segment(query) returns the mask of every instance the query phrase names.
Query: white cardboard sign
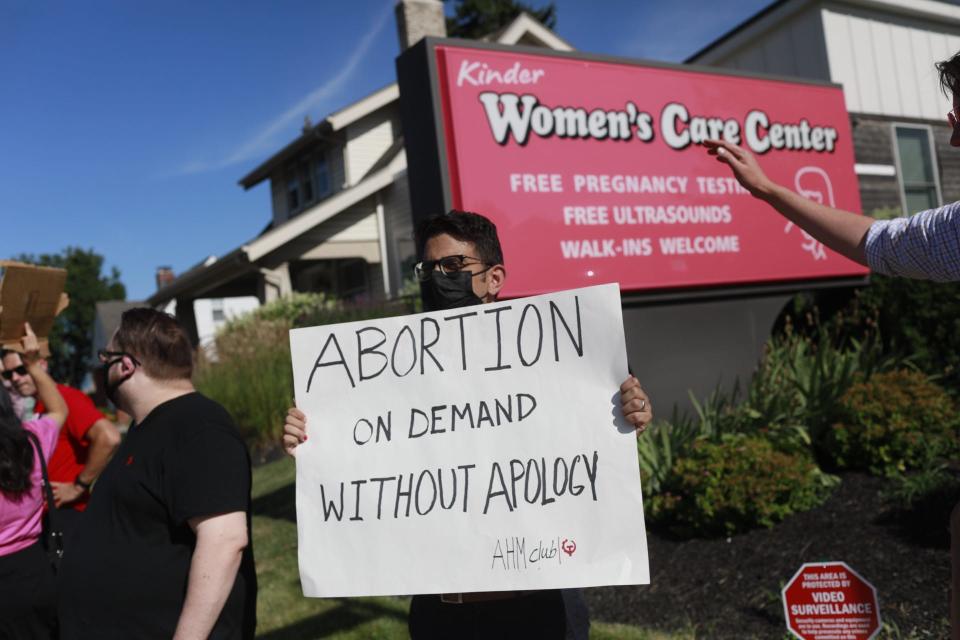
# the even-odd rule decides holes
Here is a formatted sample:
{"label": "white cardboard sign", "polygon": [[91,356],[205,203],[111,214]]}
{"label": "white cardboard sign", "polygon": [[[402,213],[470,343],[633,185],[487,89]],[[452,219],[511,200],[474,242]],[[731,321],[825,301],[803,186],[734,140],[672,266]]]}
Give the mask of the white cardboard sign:
{"label": "white cardboard sign", "polygon": [[291,330],[290,336],[297,406],[307,414],[309,438],[298,447],[296,494],[300,572],[304,595],[320,597],[513,590],[649,583],[649,571],[635,434],[619,409],[619,386],[628,374],[618,285],[611,284],[446,311]]}

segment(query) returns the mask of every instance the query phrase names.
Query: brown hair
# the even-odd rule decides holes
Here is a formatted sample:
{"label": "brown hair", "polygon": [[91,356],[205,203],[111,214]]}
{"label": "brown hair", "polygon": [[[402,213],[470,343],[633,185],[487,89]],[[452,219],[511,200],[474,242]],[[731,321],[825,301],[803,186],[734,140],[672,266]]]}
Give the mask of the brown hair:
{"label": "brown hair", "polygon": [[960,51],[950,59],[935,63],[935,66],[939,74],[939,79],[942,91],[949,98],[948,91],[960,97]]}
{"label": "brown hair", "polygon": [[481,261],[490,266],[504,263],[503,253],[495,224],[486,217],[476,213],[457,210],[452,210],[447,214],[441,214],[425,220],[420,224],[416,231],[419,255],[423,256],[426,244],[431,238],[444,234],[448,235],[462,242],[469,242],[475,245]]}
{"label": "brown hair", "polygon": [[149,308],[134,308],[123,313],[113,340],[116,349],[126,352],[138,359],[145,372],[152,378],[160,380],[188,379],[192,376],[193,362],[193,350],[191,342],[186,332],[172,315]]}

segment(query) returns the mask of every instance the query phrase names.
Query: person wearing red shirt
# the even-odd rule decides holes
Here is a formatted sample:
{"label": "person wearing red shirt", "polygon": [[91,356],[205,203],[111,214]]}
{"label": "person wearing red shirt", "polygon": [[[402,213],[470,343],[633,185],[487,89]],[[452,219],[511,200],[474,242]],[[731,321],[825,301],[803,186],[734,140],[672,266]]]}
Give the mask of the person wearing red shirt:
{"label": "person wearing red shirt", "polygon": [[[59,383],[57,388],[67,403],[69,414],[60,432],[54,452],[48,463],[48,469],[56,507],[66,514],[74,515],[84,510],[88,501],[90,488],[120,443],[120,435],[114,424],[105,417],[81,391]],[[26,369],[20,355],[13,351],[5,350],[0,353],[3,379],[10,381],[15,389],[21,396],[37,396],[36,383]],[[70,518],[62,518],[65,529],[70,530]],[[43,404],[38,402],[36,411],[39,415],[44,412]],[[41,364],[46,370],[46,362],[41,360]]]}

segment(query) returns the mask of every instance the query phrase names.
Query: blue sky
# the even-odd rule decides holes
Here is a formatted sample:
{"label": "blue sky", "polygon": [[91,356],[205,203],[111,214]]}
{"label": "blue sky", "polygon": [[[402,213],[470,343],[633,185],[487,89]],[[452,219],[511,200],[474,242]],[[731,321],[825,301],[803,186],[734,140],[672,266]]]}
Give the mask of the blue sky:
{"label": "blue sky", "polygon": [[[57,252],[69,245],[91,248],[104,255],[108,266],[118,266],[130,299],[140,299],[153,292],[155,267],[170,264],[178,274],[212,254],[221,255],[255,236],[270,219],[268,187],[265,183],[245,193],[237,180],[299,134],[305,114],[317,122],[327,114],[393,81],[393,61],[399,50],[391,0],[279,0],[275,2],[224,1],[141,3],[137,2],[0,0],[0,219],[0,258],[23,253]],[[582,51],[677,62],[768,5],[771,0],[558,0],[558,34]]]}

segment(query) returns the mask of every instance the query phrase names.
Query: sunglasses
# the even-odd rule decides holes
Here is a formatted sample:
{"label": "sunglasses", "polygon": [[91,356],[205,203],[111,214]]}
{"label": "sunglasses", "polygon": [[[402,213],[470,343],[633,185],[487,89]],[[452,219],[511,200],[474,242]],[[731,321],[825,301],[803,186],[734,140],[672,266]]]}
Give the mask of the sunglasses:
{"label": "sunglasses", "polygon": [[102,349],[97,352],[98,360],[102,364],[111,366],[120,360],[124,357],[128,357],[136,366],[141,366],[141,363],[132,355],[123,351],[111,351]]}
{"label": "sunglasses", "polygon": [[427,260],[417,263],[414,268],[416,278],[422,282],[430,280],[432,272],[438,268],[443,275],[449,275],[461,271],[469,264],[468,260],[474,261],[482,265],[486,264],[477,258],[460,254],[458,255],[451,255],[442,257],[436,260]]}
{"label": "sunglasses", "polygon": [[12,369],[6,369],[0,373],[0,377],[1,375],[4,379],[9,381],[12,380],[14,373],[22,377],[28,374],[26,367],[23,364]]}

